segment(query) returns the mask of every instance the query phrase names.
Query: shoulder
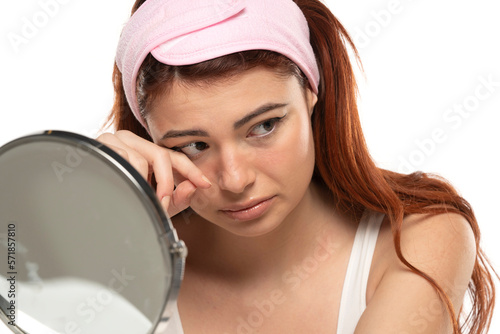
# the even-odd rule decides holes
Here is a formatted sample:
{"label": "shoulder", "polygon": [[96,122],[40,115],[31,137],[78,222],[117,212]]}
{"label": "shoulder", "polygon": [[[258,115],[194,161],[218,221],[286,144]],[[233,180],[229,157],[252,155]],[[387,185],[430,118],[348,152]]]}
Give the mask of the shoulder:
{"label": "shoulder", "polygon": [[[386,218],[382,225],[377,246],[378,258],[374,258],[374,267],[381,268],[374,290],[367,303],[367,307],[359,323],[357,333],[365,333],[363,328],[367,329],[382,320],[405,331],[417,329],[421,333],[431,333],[440,332],[448,323],[448,313],[432,285],[401,262],[397,255],[390,225]],[[460,308],[472,274],[476,257],[476,246],[475,237],[469,222],[459,214],[444,213],[436,215],[416,214],[405,217],[401,229],[401,253],[409,263],[429,276],[444,289],[451,300],[457,313]]]}
{"label": "shoulder", "polygon": [[[465,276],[470,277],[475,262],[476,254],[476,244],[475,237],[469,222],[462,216],[458,214],[448,213],[433,215],[424,214],[410,215],[404,219],[401,230],[401,250],[403,255],[410,263],[439,281],[445,281],[461,271],[465,271]],[[401,266],[401,262],[394,259],[388,268],[388,272],[398,271]]]}
{"label": "shoulder", "polygon": [[[415,214],[405,217],[401,229],[401,252],[408,262],[434,279],[448,291],[456,290],[456,286],[461,280],[468,282],[471,276],[476,257],[476,244],[475,237],[469,222],[462,215],[451,213],[433,215],[425,214]],[[390,256],[383,276],[399,275],[410,270],[398,259],[393,239],[387,244],[387,237],[385,247],[389,252]],[[390,235],[391,239],[393,233],[389,231]]]}

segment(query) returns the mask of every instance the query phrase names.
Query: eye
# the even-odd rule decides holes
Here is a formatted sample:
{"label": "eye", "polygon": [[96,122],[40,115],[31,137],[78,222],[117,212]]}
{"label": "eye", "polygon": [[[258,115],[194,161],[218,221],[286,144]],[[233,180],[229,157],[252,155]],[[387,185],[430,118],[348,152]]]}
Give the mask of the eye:
{"label": "eye", "polygon": [[185,155],[189,157],[193,157],[199,154],[204,150],[208,148],[207,144],[203,142],[195,142],[179,147],[173,147],[172,150],[173,150],[184,153]]}
{"label": "eye", "polygon": [[262,137],[267,135],[273,132],[275,129],[277,125],[285,116],[281,117],[278,117],[267,120],[255,126],[252,130],[249,135],[251,137]]}

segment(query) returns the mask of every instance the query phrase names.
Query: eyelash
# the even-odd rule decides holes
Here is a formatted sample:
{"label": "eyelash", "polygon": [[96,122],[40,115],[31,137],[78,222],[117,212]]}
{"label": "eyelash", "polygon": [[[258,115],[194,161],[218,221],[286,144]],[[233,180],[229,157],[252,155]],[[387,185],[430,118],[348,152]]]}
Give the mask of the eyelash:
{"label": "eyelash", "polygon": [[279,125],[286,115],[285,115],[281,117],[277,117],[269,119],[258,124],[253,127],[251,132],[255,130],[257,128],[267,123],[272,123],[273,126],[271,130],[265,134],[263,135],[258,135],[253,137],[259,138],[263,138],[264,137],[269,138],[270,135],[274,133],[276,129]]}
{"label": "eyelash", "polygon": [[[184,154],[192,159],[196,157],[209,147],[208,145],[203,142],[192,142],[185,145],[172,147],[170,149]],[[272,129],[265,134],[262,135],[250,136],[257,139],[266,139],[271,137],[274,133],[276,129],[287,115],[283,115],[285,116],[272,118],[255,125],[250,132],[254,131],[255,129],[268,123],[272,123],[273,126]],[[195,147],[200,144],[207,146],[198,153],[191,155],[184,152],[183,149],[191,146]]]}

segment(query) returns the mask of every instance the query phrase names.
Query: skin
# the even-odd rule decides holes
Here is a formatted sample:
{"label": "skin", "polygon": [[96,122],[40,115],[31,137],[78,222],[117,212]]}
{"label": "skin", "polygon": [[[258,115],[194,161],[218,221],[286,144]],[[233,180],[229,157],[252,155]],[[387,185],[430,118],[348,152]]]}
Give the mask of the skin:
{"label": "skin", "polygon": [[[312,202],[309,188],[314,167],[314,149],[310,119],[316,98],[310,90],[304,91],[293,77],[284,79],[265,69],[255,69],[228,83],[197,87],[176,82],[171,92],[158,100],[148,118],[151,134],[158,145],[183,151],[213,184],[210,188],[196,190],[190,201],[191,207],[198,215],[233,234],[241,236],[259,236],[267,234],[281,226],[295,224],[289,222],[302,213],[309,213],[317,207]],[[242,221],[220,211],[226,209],[235,209],[235,205],[246,207],[250,204],[271,197],[271,206],[262,218]],[[187,135],[163,139],[164,134],[170,131],[182,131],[199,130],[205,132],[207,136],[195,136]],[[275,105],[271,109],[255,117],[254,112],[267,105]]]}
{"label": "skin", "polygon": [[[353,241],[360,217],[351,217],[335,211],[332,204],[333,200],[321,186],[311,181],[314,164],[314,150],[310,120],[317,98],[309,89],[303,89],[295,77],[281,77],[266,68],[255,68],[227,80],[200,86],[176,81],[171,90],[155,102],[147,120],[154,144],[146,141],[127,131],[102,135],[99,139],[125,157],[147,178],[153,172],[158,183],[157,194],[189,250],[184,279],[178,300],[179,309],[185,333],[235,333],[241,320],[256,311],[255,302],[272,301],[274,307],[271,313],[255,331],[261,333],[335,333],[342,287]],[[367,307],[358,324],[355,334],[399,333],[450,333],[447,315],[435,292],[424,279],[410,272],[398,260],[394,248],[390,223],[384,219],[378,238],[367,284]],[[401,246],[407,259],[429,273],[449,292],[456,310],[460,308],[475,259],[475,242],[469,224],[459,215],[446,214],[432,217],[413,215],[406,217],[403,223]],[[239,208],[270,198],[266,209],[254,219],[237,219],[223,210]],[[307,259],[315,258],[319,265],[309,272],[300,269]],[[276,107],[248,119],[256,110],[271,103]],[[177,136],[165,138],[173,130]],[[203,136],[190,130],[204,131]]]}

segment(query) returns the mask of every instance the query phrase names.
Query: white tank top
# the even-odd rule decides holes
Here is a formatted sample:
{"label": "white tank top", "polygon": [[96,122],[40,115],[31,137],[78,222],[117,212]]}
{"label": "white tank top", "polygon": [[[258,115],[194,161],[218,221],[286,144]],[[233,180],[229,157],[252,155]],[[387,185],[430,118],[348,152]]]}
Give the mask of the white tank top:
{"label": "white tank top", "polygon": [[[344,282],[341,298],[337,329],[336,334],[353,334],[356,326],[360,318],[366,307],[366,290],[370,268],[381,224],[385,214],[366,211],[363,215],[358,226],[353,244]],[[183,334],[182,326],[177,307],[176,306],[172,319],[169,321],[168,326],[161,334]]]}
{"label": "white tank top", "polygon": [[344,282],[339,311],[337,330],[336,334],[353,334],[359,320],[366,307],[366,289],[372,260],[381,224],[385,214],[366,211],[360,221],[355,237]]}

